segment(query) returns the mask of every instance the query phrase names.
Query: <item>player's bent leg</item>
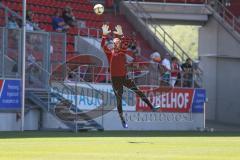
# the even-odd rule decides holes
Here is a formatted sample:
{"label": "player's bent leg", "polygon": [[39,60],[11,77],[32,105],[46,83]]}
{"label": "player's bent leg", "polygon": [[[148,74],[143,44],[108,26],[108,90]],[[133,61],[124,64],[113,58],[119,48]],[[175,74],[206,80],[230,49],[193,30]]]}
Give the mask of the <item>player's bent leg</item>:
{"label": "player's bent leg", "polygon": [[142,91],[139,90],[133,80],[129,79],[126,79],[124,85],[125,86],[135,92],[147,105],[151,108],[153,112],[157,111],[160,107],[161,106],[153,106],[151,103]]}

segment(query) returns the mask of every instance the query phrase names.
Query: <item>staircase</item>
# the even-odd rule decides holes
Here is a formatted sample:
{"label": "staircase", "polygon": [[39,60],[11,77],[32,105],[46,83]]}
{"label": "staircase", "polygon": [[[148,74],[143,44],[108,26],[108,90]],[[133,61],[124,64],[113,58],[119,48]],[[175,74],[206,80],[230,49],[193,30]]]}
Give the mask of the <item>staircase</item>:
{"label": "staircase", "polygon": [[159,43],[158,44],[159,46],[158,51],[164,56],[165,53],[170,53],[172,57],[173,56],[177,56],[178,57],[180,61],[184,62],[187,58],[190,58],[186,52],[182,49],[166,31],[159,25],[156,24],[158,24],[154,19],[144,8],[142,3],[137,1],[131,1],[125,3],[126,10],[131,17],[136,17],[133,19],[136,19],[135,22],[139,26],[144,27],[147,33],[148,33],[155,38],[156,38]]}
{"label": "staircase", "polygon": [[[234,37],[240,42],[240,23],[239,18],[235,17],[239,15],[239,11],[240,3],[235,1],[231,2],[232,5],[230,7],[226,7],[225,5],[221,3],[217,0],[215,0],[210,4],[205,6],[209,9],[209,10],[213,12],[213,15],[219,23],[225,27],[231,34]],[[233,5],[236,4],[236,6]],[[236,9],[237,8],[239,9]]]}
{"label": "staircase", "polygon": [[[26,92],[28,99],[40,107],[45,111],[50,113],[51,114],[60,121],[62,122],[72,130],[74,131],[85,130],[103,130],[103,128],[100,124],[93,120],[90,116],[79,109],[69,100],[65,98],[58,92],[52,88],[51,91],[47,90],[38,90],[40,91],[33,90],[29,90]],[[72,92],[72,89],[67,87],[66,85],[59,83],[56,84],[60,85],[66,89],[70,92]]]}

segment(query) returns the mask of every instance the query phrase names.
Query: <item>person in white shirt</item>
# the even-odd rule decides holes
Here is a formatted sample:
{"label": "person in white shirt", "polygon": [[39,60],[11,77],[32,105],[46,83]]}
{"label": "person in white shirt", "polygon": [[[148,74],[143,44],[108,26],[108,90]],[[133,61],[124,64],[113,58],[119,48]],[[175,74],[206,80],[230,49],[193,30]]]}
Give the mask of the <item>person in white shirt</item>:
{"label": "person in white shirt", "polygon": [[148,70],[149,70],[148,75],[146,80],[148,81],[146,83],[150,85],[156,86],[160,85],[160,78],[162,73],[161,72],[161,57],[160,53],[156,52],[155,52],[150,55],[150,57],[151,59]]}
{"label": "person in white shirt", "polygon": [[165,70],[165,71],[162,76],[163,77],[162,80],[167,83],[169,84],[170,80],[171,66],[170,60],[167,58],[170,56],[167,52],[165,56],[165,57],[162,61],[162,63],[161,63]]}

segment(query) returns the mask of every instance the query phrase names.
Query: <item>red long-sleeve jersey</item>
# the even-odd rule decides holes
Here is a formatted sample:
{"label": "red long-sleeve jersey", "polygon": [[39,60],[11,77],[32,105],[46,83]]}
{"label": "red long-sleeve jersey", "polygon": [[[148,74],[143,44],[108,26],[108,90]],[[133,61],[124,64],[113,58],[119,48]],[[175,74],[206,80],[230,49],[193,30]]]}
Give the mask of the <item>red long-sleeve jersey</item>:
{"label": "red long-sleeve jersey", "polygon": [[[103,35],[101,43],[102,48],[106,55],[110,66],[110,72],[112,77],[123,76],[127,75],[126,74],[126,70],[125,66],[126,62],[126,55],[125,57],[126,52],[126,48],[121,47],[121,49],[117,51],[113,49],[111,49],[107,46],[106,41],[107,37]],[[121,40],[123,44],[123,39],[121,39]]]}
{"label": "red long-sleeve jersey", "polygon": [[178,64],[175,62],[176,63],[172,63],[171,68],[171,76],[173,77],[177,77],[179,72],[180,72],[180,68]]}

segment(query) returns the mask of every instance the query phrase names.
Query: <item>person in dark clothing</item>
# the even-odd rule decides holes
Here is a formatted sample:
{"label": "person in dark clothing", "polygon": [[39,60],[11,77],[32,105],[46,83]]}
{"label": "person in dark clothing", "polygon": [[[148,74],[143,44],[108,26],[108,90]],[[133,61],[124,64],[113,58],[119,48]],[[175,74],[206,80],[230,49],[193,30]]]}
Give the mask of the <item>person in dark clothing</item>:
{"label": "person in dark clothing", "polygon": [[69,28],[70,27],[66,24],[65,24],[64,20],[61,16],[62,12],[59,10],[58,9],[55,13],[55,15],[52,19],[52,26],[54,31],[60,32],[64,32],[68,30]]}
{"label": "person in dark clothing", "polygon": [[76,26],[77,22],[74,15],[73,16],[72,8],[68,6],[66,6],[63,11],[62,18],[63,18],[65,23],[70,26],[72,27]]}
{"label": "person in dark clothing", "polygon": [[118,25],[114,28],[117,30],[113,33],[119,37],[114,38],[113,41],[114,45],[113,49],[110,49],[106,43],[107,39],[107,35],[112,31],[109,30],[109,26],[104,24],[102,27],[103,36],[102,37],[101,45],[106,55],[109,62],[112,82],[112,86],[117,100],[117,107],[122,124],[123,128],[127,128],[128,126],[123,116],[122,106],[122,102],[123,88],[124,86],[132,90],[133,91],[154,111],[158,110],[161,107],[157,106],[154,107],[143,93],[138,89],[133,80],[129,79],[126,75],[126,66],[125,68],[126,60],[126,54],[127,46],[123,47],[122,43],[124,43],[124,39],[122,29],[120,25]]}
{"label": "person in dark clothing", "polygon": [[193,74],[193,70],[192,61],[190,58],[187,58],[185,63],[183,63],[181,67],[183,72],[183,74],[184,86],[188,87],[192,87]]}

